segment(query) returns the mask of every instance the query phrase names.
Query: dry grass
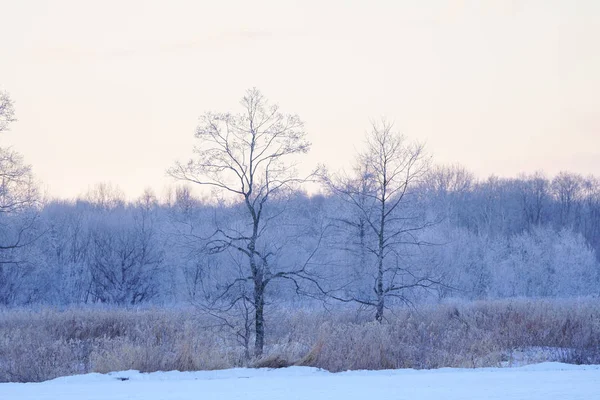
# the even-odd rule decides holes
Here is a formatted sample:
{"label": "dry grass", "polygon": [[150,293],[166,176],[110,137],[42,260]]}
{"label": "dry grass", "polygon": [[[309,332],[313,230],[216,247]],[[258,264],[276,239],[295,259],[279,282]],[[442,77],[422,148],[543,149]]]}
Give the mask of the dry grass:
{"label": "dry grass", "polygon": [[500,366],[511,362],[520,349],[545,348],[543,358],[576,363],[600,363],[600,300],[510,300],[423,306],[416,309],[397,309],[388,314],[388,320],[382,324],[369,321],[367,316],[340,310],[332,312],[298,310],[293,312],[282,310],[272,312],[267,322],[268,341],[264,358],[246,361],[243,348],[228,330],[214,326],[214,321],[199,315],[190,309],[149,309],[139,310],[83,308],[60,311],[48,309],[38,310],[0,310],[0,381],[40,381],[68,374],[136,369],[141,371],[217,369],[240,366],[277,368],[292,365],[316,366],[330,370]]}

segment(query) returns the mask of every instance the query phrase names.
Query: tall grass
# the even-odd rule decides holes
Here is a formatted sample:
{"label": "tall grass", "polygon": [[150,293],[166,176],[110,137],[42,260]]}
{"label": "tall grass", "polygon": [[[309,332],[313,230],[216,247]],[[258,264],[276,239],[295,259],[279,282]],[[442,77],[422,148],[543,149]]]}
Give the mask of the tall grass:
{"label": "tall grass", "polygon": [[[51,309],[29,310],[0,310],[0,381],[40,381],[71,374],[135,369],[147,372],[161,370],[204,370],[243,366],[276,367],[291,365],[315,366],[329,370],[500,366],[518,362],[551,360],[578,363],[600,363],[600,299],[579,300],[510,300],[432,305],[390,310],[387,320],[382,324],[370,321],[370,316],[347,310],[326,311],[281,309],[271,312],[267,321],[268,340],[264,358],[246,360],[245,350],[230,330],[219,325],[212,319],[188,308],[127,310],[123,309],[75,308],[60,311]],[[541,349],[522,360],[520,350]]]}

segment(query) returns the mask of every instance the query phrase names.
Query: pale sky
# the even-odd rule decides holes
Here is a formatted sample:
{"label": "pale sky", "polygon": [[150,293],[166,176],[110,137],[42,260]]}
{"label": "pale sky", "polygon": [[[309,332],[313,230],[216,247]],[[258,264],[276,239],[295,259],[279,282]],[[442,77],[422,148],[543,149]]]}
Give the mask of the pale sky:
{"label": "pale sky", "polygon": [[172,182],[164,171],[177,160],[186,160],[190,154],[198,116],[205,111],[239,111],[238,102],[247,88],[256,86],[285,112],[296,113],[304,120],[313,151],[304,159],[307,171],[321,161],[335,170],[349,165],[372,119],[387,116],[407,137],[425,142],[436,163],[460,163],[482,177],[492,174],[510,176],[542,169],[551,175],[561,170],[600,175],[600,1],[586,0],[295,1],[162,1],[0,0],[0,86],[13,97],[19,121],[0,140],[0,146],[10,145],[23,154],[51,196],[73,198],[99,182],[110,182],[121,187],[129,197],[136,197],[148,186],[160,193]]}

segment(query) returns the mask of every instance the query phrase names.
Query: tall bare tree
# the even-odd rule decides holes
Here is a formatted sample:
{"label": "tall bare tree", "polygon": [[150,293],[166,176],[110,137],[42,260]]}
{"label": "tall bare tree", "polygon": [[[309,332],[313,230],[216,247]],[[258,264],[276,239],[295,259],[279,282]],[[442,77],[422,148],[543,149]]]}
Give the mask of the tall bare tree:
{"label": "tall bare tree", "polygon": [[365,149],[359,156],[356,176],[325,176],[324,181],[329,188],[350,203],[358,215],[355,223],[361,236],[365,235],[364,228],[365,224],[372,240],[360,239],[371,255],[371,265],[361,267],[372,273],[373,295],[367,295],[363,292],[347,297],[335,295],[339,300],[356,302],[376,309],[375,319],[382,322],[387,297],[396,297],[405,299],[406,290],[414,288],[428,288],[440,283],[428,274],[420,274],[410,268],[402,258],[402,247],[406,245],[422,245],[426,243],[419,238],[419,232],[433,224],[419,212],[409,206],[411,197],[415,196],[417,185],[428,170],[429,160],[424,151],[423,145],[408,142],[406,138],[393,130],[393,124],[384,121],[373,124],[367,139]]}
{"label": "tall bare tree", "polygon": [[168,171],[173,178],[213,188],[218,192],[240,203],[243,223],[217,220],[217,228],[205,241],[207,252],[212,253],[231,251],[237,252],[247,261],[240,274],[222,287],[219,299],[229,298],[231,306],[248,299],[243,289],[238,296],[229,297],[240,285],[250,281],[252,288],[250,300],[254,312],[255,357],[263,354],[265,336],[264,315],[266,287],[275,279],[295,279],[305,272],[306,263],[295,268],[283,269],[273,264],[279,249],[266,239],[274,221],[283,212],[278,208],[270,209],[269,201],[280,196],[301,182],[295,171],[294,156],[308,152],[310,144],[306,139],[303,123],[297,115],[283,114],[276,105],[271,105],[258,89],[249,89],[241,101],[244,112],[239,114],[209,112],[200,117],[200,123],[196,131],[197,145],[194,149],[195,157],[186,164],[178,163]]}

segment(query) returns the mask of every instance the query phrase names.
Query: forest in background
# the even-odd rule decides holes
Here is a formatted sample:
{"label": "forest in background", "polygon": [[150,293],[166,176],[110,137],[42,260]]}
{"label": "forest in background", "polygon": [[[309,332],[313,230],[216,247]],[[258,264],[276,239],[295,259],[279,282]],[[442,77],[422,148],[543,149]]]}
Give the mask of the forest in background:
{"label": "forest in background", "polygon": [[[117,190],[102,184],[84,198],[75,201],[51,200],[0,214],[3,228],[0,273],[0,301],[3,305],[103,303],[121,305],[178,303],[210,295],[210,282],[223,282],[228,277],[238,277],[239,256],[231,251],[212,253],[205,248],[203,238],[214,230],[216,215],[230,222],[239,217],[241,205],[219,204],[193,197],[189,188],[180,187],[160,203],[150,191],[135,202],[127,203]],[[489,299],[512,297],[567,297],[599,294],[600,206],[600,185],[597,179],[564,172],[551,180],[539,174],[512,179],[491,177],[481,181],[460,167],[439,167],[431,170],[415,190],[410,204],[411,212],[435,222],[418,232],[420,244],[402,244],[396,258],[407,268],[443,283],[430,288],[414,287],[402,293],[407,301],[436,300],[446,298]],[[274,201],[275,214],[285,209],[285,214],[264,240],[276,250],[277,264],[289,270],[305,262],[314,249],[308,268],[326,285],[368,300],[373,284],[372,260],[364,261],[367,245],[374,240],[369,230],[361,229],[359,216],[336,194],[309,196],[302,192],[294,192]],[[299,301],[292,281],[273,289],[273,301]],[[304,290],[317,297],[317,293],[307,281]]]}

